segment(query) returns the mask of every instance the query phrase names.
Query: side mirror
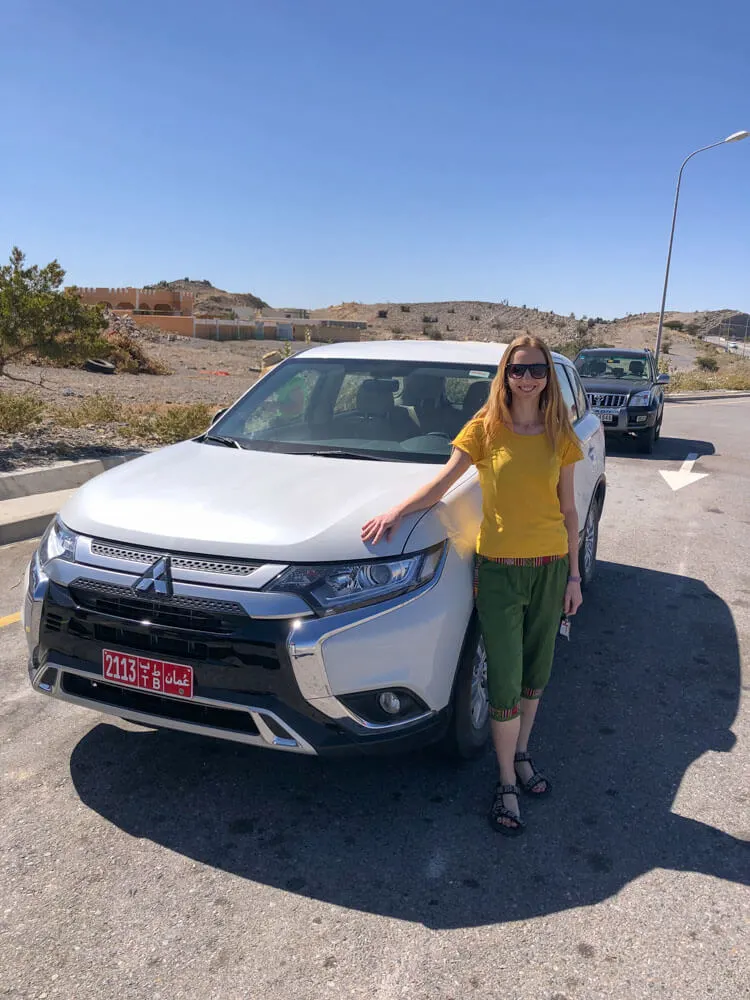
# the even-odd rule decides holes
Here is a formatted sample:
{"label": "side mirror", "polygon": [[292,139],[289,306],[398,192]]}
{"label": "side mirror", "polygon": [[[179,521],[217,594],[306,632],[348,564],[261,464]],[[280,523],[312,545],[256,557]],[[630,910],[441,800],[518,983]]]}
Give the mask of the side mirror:
{"label": "side mirror", "polygon": [[670,375],[667,373],[660,373],[657,378],[657,384],[668,384],[670,381]]}
{"label": "side mirror", "polygon": [[227,412],[227,408],[223,408],[215,412],[211,420],[211,427]]}

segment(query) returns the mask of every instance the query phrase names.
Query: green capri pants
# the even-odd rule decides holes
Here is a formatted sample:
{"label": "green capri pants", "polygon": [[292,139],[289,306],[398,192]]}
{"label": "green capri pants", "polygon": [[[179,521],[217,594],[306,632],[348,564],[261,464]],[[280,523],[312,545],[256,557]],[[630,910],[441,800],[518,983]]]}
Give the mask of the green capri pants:
{"label": "green capri pants", "polygon": [[517,565],[491,560],[479,555],[476,566],[476,604],[487,657],[488,692],[491,718],[502,721],[514,718],[519,712],[521,698],[536,699],[540,697],[550,678],[556,638],[559,629],[568,574],[569,560],[566,556],[538,565]]}

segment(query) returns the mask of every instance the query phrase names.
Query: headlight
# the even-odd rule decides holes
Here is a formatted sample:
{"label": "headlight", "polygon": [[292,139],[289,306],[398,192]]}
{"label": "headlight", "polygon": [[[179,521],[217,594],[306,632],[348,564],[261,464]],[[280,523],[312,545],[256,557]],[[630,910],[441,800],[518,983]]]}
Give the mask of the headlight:
{"label": "headlight", "polygon": [[51,523],[42,537],[38,551],[40,564],[42,568],[52,559],[58,558],[74,562],[76,544],[78,536],[64,525],[57,516]]}
{"label": "headlight", "polygon": [[631,406],[647,406],[650,404],[651,394],[650,390],[634,393],[630,398],[628,405]]}
{"label": "headlight", "polygon": [[362,562],[290,567],[267,586],[266,590],[296,593],[324,614],[344,611],[396,597],[425,584],[436,575],[445,546],[441,544],[412,556],[386,560],[370,560]]}

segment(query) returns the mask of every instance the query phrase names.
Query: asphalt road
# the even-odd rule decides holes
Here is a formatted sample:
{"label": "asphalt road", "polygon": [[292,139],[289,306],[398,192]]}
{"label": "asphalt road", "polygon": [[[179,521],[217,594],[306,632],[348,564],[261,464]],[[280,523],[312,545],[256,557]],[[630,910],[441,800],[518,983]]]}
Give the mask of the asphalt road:
{"label": "asphalt road", "polygon": [[[0,625],[1,867],[0,997],[213,1000],[354,998],[428,1000],[475,997],[511,1000],[640,1000],[647,997],[734,1000],[749,996],[748,710],[740,708],[741,666],[750,649],[750,461],[746,444],[750,398],[670,401],[655,456],[641,457],[628,445],[609,449],[609,497],[601,528],[599,577],[558,656],[553,681],[540,711],[535,750],[555,783],[551,799],[526,805],[527,835],[515,841],[494,835],[484,819],[495,776],[491,754],[465,768],[450,767],[432,752],[396,759],[328,762],[146,730],[30,693],[20,624]],[[20,605],[20,573],[34,545],[21,543],[0,550],[0,622]],[[689,452],[700,455],[693,470],[708,476],[674,492],[658,470],[678,470]]]}

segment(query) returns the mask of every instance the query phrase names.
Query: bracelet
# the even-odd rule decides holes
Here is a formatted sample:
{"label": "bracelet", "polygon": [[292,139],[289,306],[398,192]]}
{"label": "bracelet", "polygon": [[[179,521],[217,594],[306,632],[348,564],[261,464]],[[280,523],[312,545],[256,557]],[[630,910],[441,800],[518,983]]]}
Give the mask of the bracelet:
{"label": "bracelet", "polygon": [[569,576],[568,578],[568,582],[572,582],[579,583],[581,582],[581,577],[579,576]]}

